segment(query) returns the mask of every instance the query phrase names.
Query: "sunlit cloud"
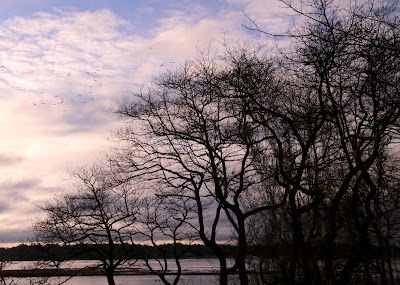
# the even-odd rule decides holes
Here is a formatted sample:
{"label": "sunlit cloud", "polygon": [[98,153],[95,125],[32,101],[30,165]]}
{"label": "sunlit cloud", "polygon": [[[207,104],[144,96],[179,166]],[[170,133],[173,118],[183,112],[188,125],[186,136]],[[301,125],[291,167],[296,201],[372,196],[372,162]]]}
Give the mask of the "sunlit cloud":
{"label": "sunlit cloud", "polygon": [[[44,10],[40,9],[28,16],[12,16],[0,23],[0,128],[2,135],[0,146],[0,185],[4,193],[12,197],[13,204],[6,202],[0,203],[0,223],[3,229],[12,229],[16,234],[8,234],[13,237],[30,230],[28,221],[38,210],[33,203],[53,196],[65,182],[66,169],[93,162],[100,151],[109,144],[106,138],[119,123],[117,117],[112,111],[120,100],[153,79],[158,74],[177,67],[186,60],[195,56],[197,52],[217,43],[223,37],[243,40],[248,37],[253,38],[254,34],[242,26],[249,22],[243,11],[250,17],[258,19],[263,26],[276,30],[287,29],[288,24],[286,16],[278,16],[279,7],[275,1],[268,2],[259,0],[228,0],[199,5],[187,1],[185,5],[175,5],[173,0],[164,5],[162,11],[149,5],[138,7],[132,19],[118,15],[115,11],[100,6],[90,11],[59,7],[48,7]],[[148,26],[137,24],[142,18]],[[11,0],[0,4],[9,7]],[[45,5],[40,0],[37,5]]]}

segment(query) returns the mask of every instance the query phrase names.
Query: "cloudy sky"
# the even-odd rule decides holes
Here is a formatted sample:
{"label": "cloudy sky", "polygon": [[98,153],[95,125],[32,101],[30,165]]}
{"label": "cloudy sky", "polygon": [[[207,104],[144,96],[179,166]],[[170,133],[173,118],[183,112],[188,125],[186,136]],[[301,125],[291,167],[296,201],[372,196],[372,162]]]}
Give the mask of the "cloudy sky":
{"label": "cloudy sky", "polygon": [[176,67],[186,59],[194,57],[198,51],[210,45],[215,46],[222,36],[243,41],[261,36],[243,28],[242,24],[249,24],[244,12],[270,31],[285,31],[290,23],[278,0],[262,0],[94,0],[0,0],[0,128],[1,132],[0,149],[0,242],[25,242],[30,235],[30,222],[40,213],[35,203],[49,198],[62,189],[68,168],[90,164],[107,145],[110,131],[118,125],[118,118],[111,111],[117,102],[160,73]]}

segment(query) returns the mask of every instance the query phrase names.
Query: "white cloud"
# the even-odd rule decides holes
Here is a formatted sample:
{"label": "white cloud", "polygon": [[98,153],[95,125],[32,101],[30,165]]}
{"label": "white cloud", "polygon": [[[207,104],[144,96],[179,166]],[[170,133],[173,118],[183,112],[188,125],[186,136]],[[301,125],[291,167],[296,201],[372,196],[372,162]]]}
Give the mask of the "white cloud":
{"label": "white cloud", "polygon": [[[57,9],[52,13],[37,12],[28,18],[14,17],[0,23],[0,127],[2,134],[0,145],[0,185],[12,179],[18,181],[29,179],[36,182],[29,187],[19,189],[27,200],[22,200],[8,213],[0,217],[0,224],[13,215],[18,215],[24,220],[24,209],[30,209],[33,202],[40,198],[51,197],[58,186],[66,168],[90,163],[106,143],[105,139],[118,123],[109,109],[120,98],[150,80],[160,72],[173,68],[183,61],[196,55],[197,50],[207,47],[213,40],[218,39],[225,33],[234,37],[245,37],[247,32],[241,25],[246,21],[241,8],[264,23],[275,23],[284,26],[284,19],[267,20],[265,15],[273,15],[274,7],[260,0],[239,2],[231,1],[236,10],[228,10],[229,5],[218,13],[210,14],[210,10],[200,6],[189,5],[166,12],[163,19],[154,20],[159,24],[145,33],[109,10],[98,10],[91,12],[68,11]],[[151,8],[140,11],[151,14]],[[16,221],[13,227],[18,227],[21,221]]]}

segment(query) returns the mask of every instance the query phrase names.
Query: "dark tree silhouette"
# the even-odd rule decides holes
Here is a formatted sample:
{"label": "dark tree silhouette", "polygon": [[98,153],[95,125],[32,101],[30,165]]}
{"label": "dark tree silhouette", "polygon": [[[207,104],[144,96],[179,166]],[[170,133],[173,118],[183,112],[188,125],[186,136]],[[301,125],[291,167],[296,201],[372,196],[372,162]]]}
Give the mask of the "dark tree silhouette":
{"label": "dark tree silhouette", "polygon": [[[335,1],[280,1],[294,12],[301,23],[291,32],[286,35],[293,43],[291,51],[282,51],[284,56],[277,69],[280,86],[267,100],[263,95],[258,98],[248,93],[254,100],[253,117],[263,125],[273,134],[277,161],[277,181],[289,192],[289,210],[293,246],[289,271],[289,283],[294,284],[299,278],[308,284],[319,284],[324,281],[330,284],[347,284],[353,276],[354,270],[370,263],[371,241],[369,232],[377,213],[372,205],[379,195],[379,184],[382,179],[373,169],[381,160],[386,149],[394,145],[398,136],[398,125],[400,113],[399,78],[400,43],[399,20],[396,14],[397,3],[386,5],[379,1],[366,1],[343,6]],[[344,243],[352,244],[346,259],[339,259],[337,246]],[[253,29],[268,34],[253,21]],[[314,245],[323,245],[323,255],[312,249],[322,247]],[[346,208],[352,210],[351,216],[343,216]],[[342,235],[353,227],[352,235]],[[323,259],[323,266],[318,266],[318,259]]]}
{"label": "dark tree silhouette", "polygon": [[[86,252],[92,259],[100,261],[100,268],[105,274],[110,285],[115,285],[114,276],[115,270],[124,264],[134,262],[134,257],[131,252],[133,237],[136,233],[135,226],[140,207],[140,201],[131,185],[116,183],[116,178],[103,170],[99,165],[86,169],[82,168],[72,174],[76,181],[73,190],[59,196],[41,206],[46,213],[46,217],[34,223],[34,229],[38,240],[44,242],[71,245],[79,243],[88,243],[92,245],[90,252]],[[125,247],[122,256],[120,250]],[[119,255],[116,254],[119,249]]]}
{"label": "dark tree silhouette", "polygon": [[[194,211],[195,205],[186,199],[179,200],[160,197],[152,197],[144,199],[143,210],[139,219],[141,223],[139,237],[152,246],[151,250],[143,256],[146,267],[154,274],[158,276],[163,283],[167,285],[176,285],[180,280],[182,272],[181,260],[188,251],[192,242],[196,241],[197,237],[191,223],[194,218]],[[172,281],[167,276],[173,276]]]}
{"label": "dark tree silhouette", "polygon": [[[247,253],[246,220],[257,213],[284,204],[285,196],[275,204],[257,204],[257,191],[254,191],[265,178],[265,172],[252,163],[259,153],[265,150],[265,137],[260,136],[259,124],[254,124],[250,115],[251,110],[249,103],[237,101],[241,93],[240,87],[246,88],[245,83],[240,83],[239,88],[231,82],[232,72],[238,77],[245,77],[247,70],[234,69],[239,64],[229,59],[219,62],[215,59],[209,59],[204,55],[197,61],[188,63],[179,70],[166,74],[158,79],[154,88],[136,95],[132,101],[123,103],[118,112],[131,120],[130,126],[115,133],[121,147],[112,158],[116,166],[134,177],[141,177],[157,186],[159,196],[168,197],[169,201],[183,199],[195,206],[196,220],[191,223],[196,230],[201,241],[212,250],[220,262],[220,284],[228,284],[228,273],[238,272],[241,284],[248,284],[247,270],[245,263]],[[225,240],[238,245],[233,268],[228,268],[225,255],[219,243]],[[264,62],[259,68],[260,85],[253,88],[268,88],[270,71],[268,62]],[[232,241],[229,233],[220,231],[228,224],[232,227],[234,234]]]}
{"label": "dark tree silhouette", "polygon": [[[271,282],[289,284],[328,284],[373,283],[376,277],[383,284],[394,284],[392,245],[396,243],[398,226],[394,220],[399,216],[397,181],[390,176],[398,175],[386,158],[398,141],[400,113],[400,38],[397,2],[390,6],[371,0],[342,6],[335,1],[280,1],[295,13],[297,27],[285,35],[291,42],[291,48],[277,52],[262,46],[255,47],[225,45],[225,52],[214,56],[206,52],[174,71],[160,76],[147,90],[143,90],[121,104],[118,111],[129,123],[115,132],[116,147],[108,157],[111,177],[84,172],[78,177],[83,183],[82,191],[66,195],[43,207],[49,217],[36,225],[45,239],[70,243],[80,241],[110,244],[110,254],[114,243],[132,242],[132,234],[138,231],[163,253],[163,249],[156,239],[166,236],[173,244],[177,274],[174,284],[179,280],[180,270],[178,243],[184,239],[198,239],[214,253],[220,263],[219,282],[224,285],[229,284],[229,273],[236,273],[241,285],[249,285],[248,263],[251,248],[261,248],[260,258],[253,259],[261,273],[255,282],[267,284]],[[134,184],[151,199],[143,201],[147,206],[139,222],[135,219],[137,208],[135,197],[130,196]],[[237,246],[233,266],[229,268],[222,244],[228,242]],[[159,270],[149,266],[168,285],[165,277],[169,264],[161,258]],[[113,259],[108,257],[103,263],[105,270],[111,274],[115,268]],[[267,34],[253,21],[252,29]],[[141,225],[133,233],[131,228],[136,222]],[[272,245],[281,250],[272,254]]]}

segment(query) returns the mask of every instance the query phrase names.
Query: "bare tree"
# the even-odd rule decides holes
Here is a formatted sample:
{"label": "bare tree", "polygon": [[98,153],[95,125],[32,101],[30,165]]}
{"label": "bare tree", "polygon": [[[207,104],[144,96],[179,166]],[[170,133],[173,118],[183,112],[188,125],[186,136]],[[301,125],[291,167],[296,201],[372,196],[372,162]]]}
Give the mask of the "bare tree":
{"label": "bare tree", "polygon": [[115,285],[114,276],[115,270],[122,265],[133,261],[132,250],[132,243],[135,232],[136,219],[140,208],[138,198],[132,185],[116,183],[115,177],[106,172],[98,165],[87,169],[83,168],[73,173],[76,183],[72,186],[76,189],[60,195],[53,200],[40,206],[46,213],[46,217],[34,223],[34,230],[39,241],[53,243],[69,245],[80,243],[87,243],[91,245],[91,251],[84,253],[91,258],[100,262],[100,268],[105,274],[110,285]]}
{"label": "bare tree", "polygon": [[[294,284],[298,278],[309,284],[320,284],[324,280],[330,284],[347,284],[355,271],[362,264],[368,264],[371,243],[369,232],[376,215],[372,206],[379,192],[379,182],[382,177],[373,175],[373,167],[378,163],[385,149],[394,143],[398,132],[400,106],[398,86],[399,80],[399,21],[396,13],[397,1],[391,6],[378,1],[358,2],[345,7],[334,1],[280,1],[295,13],[300,24],[286,36],[293,41],[292,50],[285,52],[278,69],[281,84],[277,92],[269,94],[269,98],[264,96],[256,97],[249,93],[255,105],[253,117],[272,133],[276,151],[278,182],[288,190],[293,244],[292,260],[290,266],[290,283]],[[346,205],[351,205],[353,214],[349,220],[357,230],[353,231],[351,253],[342,264],[337,257],[337,244],[349,242],[343,239],[343,232],[347,230],[342,226]],[[312,247],[319,238],[324,246],[322,276]],[[324,222],[319,235],[315,235],[315,226],[322,218]],[[263,31],[253,22],[255,30]],[[311,214],[314,218],[310,220],[305,218]]]}
{"label": "bare tree", "polygon": [[[178,70],[161,75],[150,88],[138,93],[121,105],[118,111],[130,124],[115,133],[116,148],[109,158],[113,173],[128,183],[132,181],[139,183],[160,199],[149,207],[142,234],[147,236],[156,248],[162,249],[156,241],[157,235],[167,235],[176,246],[184,227],[193,228],[204,245],[210,248],[220,262],[220,284],[228,284],[228,273],[237,273],[241,284],[248,284],[247,262],[250,227],[260,216],[268,219],[267,226],[273,226],[281,231],[283,243],[288,245],[289,259],[279,280],[288,284],[304,283],[309,284],[348,284],[358,270],[364,270],[365,281],[371,281],[371,229],[376,226],[377,216],[383,217],[382,206],[378,208],[383,171],[375,172],[386,149],[392,146],[398,136],[400,112],[399,79],[400,64],[398,19],[395,13],[396,6],[384,6],[372,1],[341,8],[335,1],[320,1],[306,2],[281,1],[295,12],[301,23],[289,36],[293,42],[292,49],[273,57],[266,56],[264,48],[226,47],[226,53],[219,57],[202,54],[199,59],[187,63]],[[234,266],[229,269],[221,243],[233,241],[237,247]],[[172,210],[166,206],[183,204],[176,219],[167,218],[152,209]],[[166,283],[167,264],[163,259],[159,276]],[[265,243],[276,238],[268,227]],[[107,237],[121,243],[125,234]],[[44,209],[49,212],[59,208],[57,202]],[[228,225],[234,231],[232,238],[225,229]],[[125,230],[136,222],[130,219],[126,225]],[[341,256],[343,246],[349,255]],[[128,218],[122,215],[116,224]],[[64,196],[62,201],[75,201]],[[179,276],[179,257],[176,261]]]}
{"label": "bare tree", "polygon": [[[246,69],[232,69],[227,60],[219,61],[204,54],[198,61],[189,62],[179,70],[161,76],[150,90],[135,95],[133,99],[122,104],[119,112],[131,120],[130,126],[116,133],[116,138],[120,143],[113,159],[115,164],[133,177],[142,177],[150,183],[157,185],[158,195],[172,199],[184,199],[194,204],[196,208],[196,222],[192,224],[202,242],[211,249],[220,262],[220,284],[227,284],[229,272],[238,272],[241,284],[248,284],[245,261],[247,254],[246,220],[256,213],[279,206],[285,202],[286,195],[274,205],[256,203],[258,192],[253,190],[265,179],[265,172],[252,163],[257,155],[269,146],[264,145],[265,137],[260,136],[259,124],[253,124],[250,113],[249,103],[239,102],[236,97],[242,92],[230,83],[231,70],[238,76],[246,76]],[[233,242],[238,246],[233,268],[228,268],[225,255],[219,243],[230,240],[224,225],[231,225],[235,234]],[[265,61],[259,67],[259,78],[264,77],[255,88],[268,87],[269,62]]]}
{"label": "bare tree", "polygon": [[[180,200],[172,199],[168,199],[168,197],[152,197],[144,200],[143,211],[139,220],[142,225],[139,232],[144,241],[151,244],[153,248],[149,248],[149,252],[142,258],[150,272],[158,276],[165,285],[174,285],[178,284],[182,274],[181,260],[188,251],[192,242],[196,241],[197,236],[190,222],[193,220],[195,204],[185,199]],[[168,279],[173,275],[173,281]]]}
{"label": "bare tree", "polygon": [[396,265],[394,249],[398,247],[399,243],[400,225],[399,221],[400,215],[400,209],[399,172],[398,155],[393,151],[386,151],[379,160],[377,164],[374,168],[375,176],[377,176],[378,194],[374,197],[373,206],[375,216],[370,229],[371,243],[374,248],[374,255],[375,263],[371,264],[380,275],[381,284],[394,284],[399,271]]}

